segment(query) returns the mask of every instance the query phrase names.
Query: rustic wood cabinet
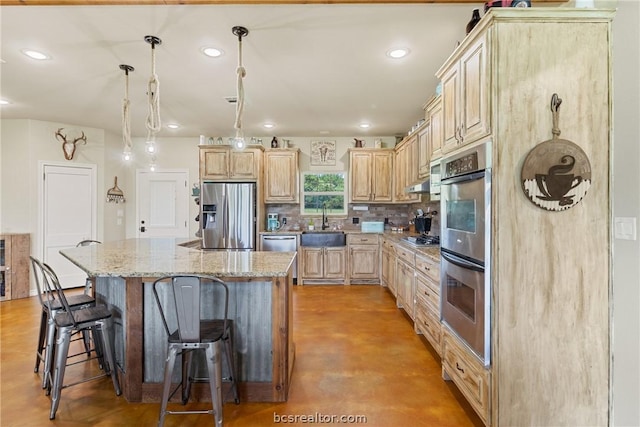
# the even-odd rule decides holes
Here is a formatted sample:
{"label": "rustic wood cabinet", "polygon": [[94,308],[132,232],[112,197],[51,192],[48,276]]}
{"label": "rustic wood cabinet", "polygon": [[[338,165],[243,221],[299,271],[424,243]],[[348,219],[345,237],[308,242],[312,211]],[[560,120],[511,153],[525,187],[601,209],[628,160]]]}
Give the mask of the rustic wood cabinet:
{"label": "rustic wood cabinet", "polygon": [[267,149],[264,154],[264,185],[265,203],[299,203],[299,149]]}
{"label": "rustic wood cabinet", "polygon": [[394,153],[393,149],[349,149],[350,163],[350,202],[382,202],[389,203],[393,201],[393,189]]}
{"label": "rustic wood cabinet", "polygon": [[30,252],[30,234],[2,234],[0,237],[0,301],[29,297],[30,293],[30,264],[29,260]]}
{"label": "rustic wood cabinet", "polygon": [[347,243],[349,274],[349,283],[370,284],[380,284],[380,252],[378,238],[377,234],[359,234],[347,234]]}
{"label": "rustic wood cabinet", "polygon": [[416,161],[418,165],[418,177],[422,180],[426,179],[430,173],[430,161],[431,147],[430,136],[431,138],[430,122],[427,120],[424,126],[419,129],[417,138],[418,154]]}
{"label": "rustic wood cabinet", "polygon": [[488,66],[487,54],[488,44],[487,35],[483,34],[475,39],[473,43],[469,44],[462,55],[454,62],[449,62],[438,71],[437,75],[442,81],[443,135],[442,153],[446,153],[476,141],[481,138],[488,135],[490,131],[490,116]]}
{"label": "rustic wood cabinet", "polygon": [[221,145],[219,146],[200,146],[200,160],[199,164],[201,180],[242,181],[255,181],[260,178],[262,171],[262,167],[263,147],[249,147],[242,150],[235,150],[232,146]]}
{"label": "rustic wood cabinet", "polygon": [[396,270],[395,275],[397,290],[397,303],[398,307],[402,307],[412,320],[415,318],[414,307],[415,309],[415,256],[414,251],[405,248],[401,246],[396,246],[396,253],[397,257],[396,264]]}
{"label": "rustic wood cabinet", "polygon": [[395,245],[390,239],[383,238],[381,246],[382,247],[381,274],[381,284],[389,289],[394,297],[397,295],[395,277],[396,265],[396,254]]}
{"label": "rustic wood cabinet", "polygon": [[426,116],[429,123],[429,134],[428,141],[430,145],[429,148],[429,162],[439,159],[442,155],[443,133],[443,121],[442,100],[441,95],[439,95],[432,100],[431,100],[427,106]]}
{"label": "rustic wood cabinet", "polygon": [[412,135],[404,139],[395,149],[395,168],[394,175],[395,179],[394,188],[394,202],[410,203],[421,200],[419,194],[405,192],[406,187],[418,180],[418,167],[417,158],[418,146],[417,133],[414,132]]}
{"label": "rustic wood cabinet", "polygon": [[301,259],[299,284],[310,283],[327,283],[340,282],[344,283],[347,269],[346,262],[346,247],[308,247],[302,246],[300,249]]}
{"label": "rustic wood cabinet", "polygon": [[[614,10],[558,8],[492,8],[441,67],[444,137],[443,152],[450,152],[465,144],[491,140],[492,169],[490,278],[491,290],[491,350],[490,371],[481,367],[482,363],[445,328],[443,339],[443,370],[446,378],[452,379],[486,423],[497,426],[526,425],[610,425],[611,352],[610,348],[611,242],[611,142],[612,126],[611,26]],[[571,172],[589,180],[588,194],[574,206],[561,212],[550,212],[533,204],[521,188],[519,179],[524,159],[540,142],[550,139],[554,123],[549,105],[554,92],[563,100],[559,110],[561,138],[576,142],[589,158],[590,172],[576,168]]]}
{"label": "rustic wood cabinet", "polygon": [[445,325],[442,326],[443,332],[442,347],[443,345],[442,370],[444,378],[453,380],[467,400],[485,424],[490,424],[490,388],[489,384],[490,380],[490,371],[484,367],[478,359],[470,355],[471,351],[463,342],[459,340],[451,330]]}
{"label": "rustic wood cabinet", "polygon": [[416,254],[416,264],[415,269],[416,273],[415,284],[415,321],[414,326],[417,333],[423,334],[437,353],[441,356],[442,352],[440,313],[440,270],[438,261],[432,259],[426,256]]}

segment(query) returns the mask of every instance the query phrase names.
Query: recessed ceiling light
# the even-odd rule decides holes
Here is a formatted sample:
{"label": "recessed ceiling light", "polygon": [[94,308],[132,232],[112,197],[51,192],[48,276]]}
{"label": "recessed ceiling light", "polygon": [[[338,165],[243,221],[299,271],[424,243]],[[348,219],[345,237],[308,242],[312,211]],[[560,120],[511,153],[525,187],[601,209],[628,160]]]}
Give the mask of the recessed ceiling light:
{"label": "recessed ceiling light", "polygon": [[203,47],[202,49],[201,47],[201,52],[205,55],[210,57],[214,57],[214,58],[222,56],[224,53],[222,50],[214,47]]}
{"label": "recessed ceiling light", "polygon": [[171,129],[177,129],[181,127],[177,124],[173,123],[169,124],[167,124],[167,127]]}
{"label": "recessed ceiling light", "polygon": [[408,55],[410,51],[408,48],[395,48],[388,51],[387,51],[386,55],[391,58],[396,59],[402,58]]}
{"label": "recessed ceiling light", "polygon": [[0,105],[7,105],[11,104],[11,102],[7,100],[3,99],[0,99]]}
{"label": "recessed ceiling light", "polygon": [[275,125],[272,123],[266,123],[262,125],[264,126],[262,127],[269,129],[273,128]]}
{"label": "recessed ceiling light", "polygon": [[22,49],[21,52],[25,55],[33,59],[39,60],[43,60],[50,59],[50,56],[44,53],[37,51],[29,49]]}
{"label": "recessed ceiling light", "polygon": [[371,125],[368,123],[363,123],[359,124],[359,127],[363,129],[367,129],[370,128]]}

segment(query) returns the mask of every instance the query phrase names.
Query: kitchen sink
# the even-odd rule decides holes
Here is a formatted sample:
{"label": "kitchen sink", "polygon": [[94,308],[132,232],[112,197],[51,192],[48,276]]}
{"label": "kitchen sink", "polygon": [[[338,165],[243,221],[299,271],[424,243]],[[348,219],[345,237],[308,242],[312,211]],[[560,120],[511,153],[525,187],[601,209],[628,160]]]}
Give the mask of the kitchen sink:
{"label": "kitchen sink", "polygon": [[346,245],[346,236],[344,232],[340,231],[303,231],[300,237],[300,246],[323,247],[337,247]]}

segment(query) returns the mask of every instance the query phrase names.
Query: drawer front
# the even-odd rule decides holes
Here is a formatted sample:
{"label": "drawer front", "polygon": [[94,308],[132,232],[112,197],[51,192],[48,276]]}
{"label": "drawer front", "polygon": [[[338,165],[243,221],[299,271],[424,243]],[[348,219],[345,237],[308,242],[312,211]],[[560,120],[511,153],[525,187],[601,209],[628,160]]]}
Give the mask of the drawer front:
{"label": "drawer front", "polygon": [[446,328],[443,328],[443,337],[442,341],[443,349],[443,372],[447,373],[465,396],[474,409],[486,424],[488,419],[489,411],[489,372],[482,366],[481,362],[474,357],[469,350],[465,349],[463,344],[458,342],[457,338],[452,335]]}
{"label": "drawer front", "polygon": [[411,266],[415,266],[415,255],[413,251],[405,248],[401,246],[396,246],[396,255],[401,259]]}
{"label": "drawer front", "polygon": [[347,234],[346,239],[347,237],[347,244],[365,244],[378,245],[378,235],[374,234]]}
{"label": "drawer front", "polygon": [[393,241],[387,239],[383,239],[382,244],[382,248],[383,250],[391,252],[395,254],[396,248],[395,250],[396,246],[393,242]]}
{"label": "drawer front", "polygon": [[437,353],[442,357],[442,331],[441,324],[438,318],[429,308],[422,304],[418,303],[416,306],[416,313],[415,324],[416,330],[424,335]]}
{"label": "drawer front", "polygon": [[430,258],[416,255],[416,271],[420,272],[428,276],[438,284],[440,280],[440,267],[438,262]]}
{"label": "drawer front", "polygon": [[440,309],[440,295],[438,287],[435,283],[425,276],[421,274],[416,274],[416,294],[417,298],[421,300],[430,305],[433,311],[439,313]]}

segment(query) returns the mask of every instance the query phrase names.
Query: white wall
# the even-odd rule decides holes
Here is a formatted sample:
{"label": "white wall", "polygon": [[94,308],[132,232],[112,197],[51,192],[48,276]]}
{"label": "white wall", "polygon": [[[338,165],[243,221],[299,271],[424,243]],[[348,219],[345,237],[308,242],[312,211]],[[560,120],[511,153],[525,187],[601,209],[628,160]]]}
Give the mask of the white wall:
{"label": "white wall", "polygon": [[[613,217],[640,217],[640,101],[640,3],[636,0],[620,0],[613,24],[614,129],[613,148]],[[612,377],[613,397],[612,426],[640,426],[640,338],[640,245],[638,241],[624,240],[613,240],[613,334],[612,339],[613,361],[613,373]]]}

